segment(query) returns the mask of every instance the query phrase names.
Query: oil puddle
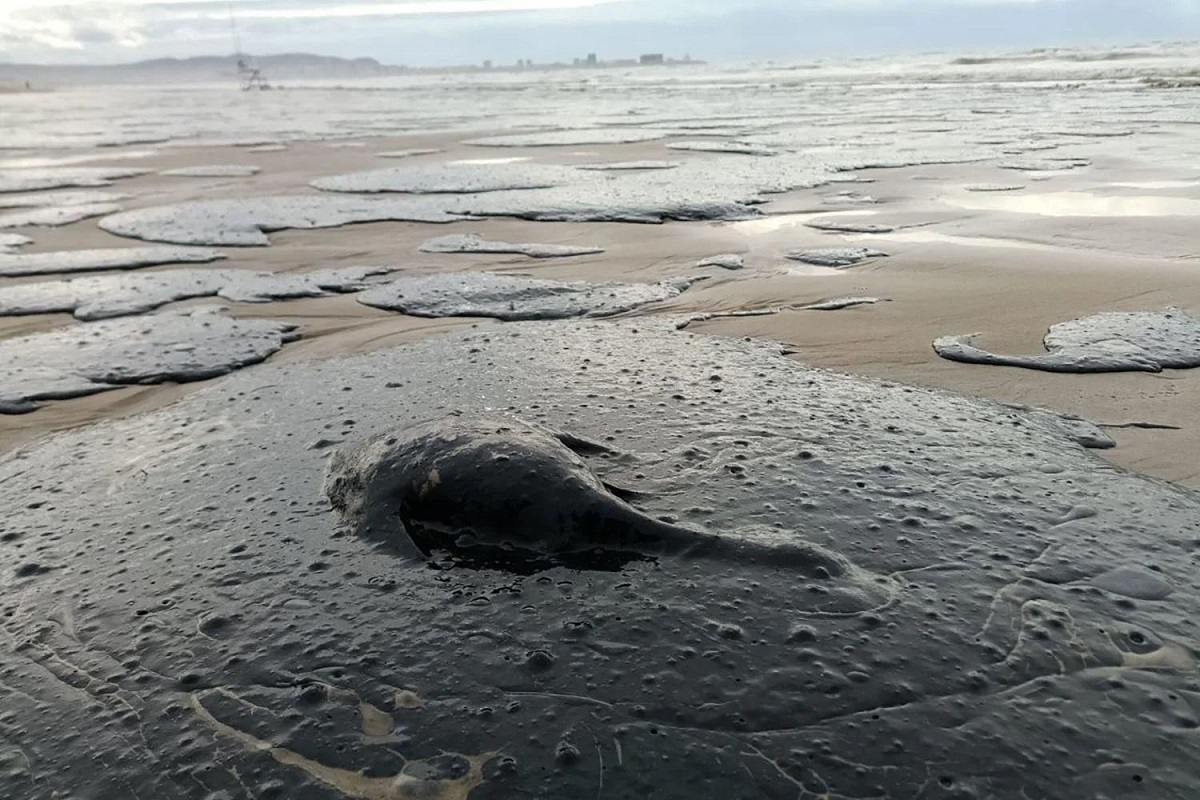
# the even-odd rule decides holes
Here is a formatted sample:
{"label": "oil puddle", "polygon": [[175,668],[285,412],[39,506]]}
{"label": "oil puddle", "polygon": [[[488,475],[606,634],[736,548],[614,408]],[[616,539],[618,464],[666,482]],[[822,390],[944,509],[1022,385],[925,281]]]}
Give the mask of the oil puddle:
{"label": "oil puddle", "polygon": [[1054,217],[1144,217],[1200,215],[1200,200],[1185,198],[1158,196],[1104,196],[1082,192],[1056,192],[1028,195],[986,194],[955,195],[943,196],[940,201],[952,206],[965,209],[998,211]]}
{"label": "oil puddle", "polygon": [[1165,369],[1185,369],[1200,366],[1200,318],[1173,309],[1163,311],[1107,312],[1052,325],[1043,340],[1046,353],[1029,356],[995,354],[974,346],[974,335],[940,337],[934,343],[934,350],[944,358],[960,362],[1020,367],[1057,372],[1102,372],[1135,371],[1159,372]]}
{"label": "oil puddle", "polygon": [[[59,281],[28,283],[7,288],[0,298],[0,316],[52,313],[72,313],[80,320],[96,320],[145,312],[174,301],[216,295],[233,302],[259,303],[353,292],[367,288],[367,279],[390,272],[390,267],[352,267],[320,270],[309,273],[273,273],[242,270],[186,269],[96,275]],[[4,274],[4,257],[0,255],[0,275]]]}
{"label": "oil puddle", "polygon": [[887,253],[871,248],[819,248],[815,249],[790,251],[784,255],[786,259],[810,265],[842,269],[854,266],[871,259],[887,257]]}
{"label": "oil puddle", "polygon": [[215,377],[263,360],[297,337],[295,325],[267,320],[235,319],[221,315],[216,308],[205,307],[187,311],[97,322],[7,339],[0,343],[0,413],[25,413],[37,407],[40,401],[85,396],[127,385],[194,381]]}
{"label": "oil puddle", "polygon": [[1148,181],[1114,182],[1107,185],[1115,187],[1148,190],[1164,190],[1190,188],[1200,186],[1200,180],[1163,180],[1159,181]]}
{"label": "oil puddle", "polygon": [[506,169],[494,169],[495,162],[461,162],[457,165],[431,164],[393,167],[318,178],[310,182],[312,186],[325,191],[351,193],[372,193],[452,194],[547,188],[568,184],[577,176],[572,168],[556,165],[532,164]]}
{"label": "oil puddle", "polygon": [[517,163],[531,160],[531,157],[502,157],[500,158],[459,159],[447,162],[450,165],[483,165],[506,164]]}
{"label": "oil puddle", "polygon": [[802,263],[787,264],[784,270],[784,274],[791,276],[801,276],[805,277],[822,276],[826,277],[831,276],[844,275],[844,270],[839,268]]}
{"label": "oil puddle", "polygon": [[[113,269],[128,270],[174,263],[206,263],[226,258],[221,252],[212,249],[172,246],[125,247],[88,250],[54,251],[35,253],[0,253],[0,277],[8,277],[108,270]],[[30,242],[21,242],[12,235],[7,235],[0,243],[7,242],[6,248],[11,249]]]}
{"label": "oil puddle", "polygon": [[159,151],[151,150],[134,150],[121,152],[103,152],[53,157],[29,157],[0,160],[0,169],[21,169],[72,166],[98,161],[125,160],[146,158],[156,156]]}
{"label": "oil puddle", "polygon": [[160,175],[171,177],[217,178],[250,177],[260,172],[260,168],[256,166],[233,164],[213,164],[185,167],[160,171]]}
{"label": "oil puddle", "polygon": [[529,243],[515,243],[485,240],[474,234],[453,234],[428,240],[419,247],[420,252],[433,253],[481,254],[506,254],[523,255],[538,259],[570,257],[603,253],[605,249],[593,246],[582,246]]}
{"label": "oil puddle", "polygon": [[1017,240],[985,237],[972,237],[947,234],[926,230],[915,230],[880,234],[859,234],[847,236],[848,241],[875,241],[884,240],[916,244],[945,244],[975,247],[1034,249],[1055,249],[1050,246]]}
{"label": "oil puddle", "polygon": [[536,147],[579,146],[617,144],[632,144],[668,138],[671,131],[652,129],[612,128],[596,128],[594,129],[565,129],[495,136],[463,141],[466,145],[486,147]]}
{"label": "oil puddle", "polygon": [[561,282],[495,273],[480,272],[442,274],[400,279],[379,286],[360,295],[357,299],[364,305],[424,317],[468,316],[491,317],[508,321],[610,316],[652,303],[673,299],[688,289],[694,281],[687,279],[648,284]]}
{"label": "oil puddle", "polygon": [[[101,229],[119,236],[172,244],[203,244],[237,246],[267,246],[270,242],[267,233],[289,229],[308,229],[336,227],[358,222],[397,221],[447,223],[458,219],[440,209],[440,203],[417,197],[393,197],[378,199],[366,199],[349,195],[293,195],[200,200],[171,205],[141,208],[106,217],[98,223]],[[0,191],[3,187],[3,179],[0,175]]]}
{"label": "oil puddle", "polygon": [[821,218],[866,216],[875,215],[877,211],[857,209],[844,211],[828,212],[801,212],[771,215],[752,219],[733,222],[728,225],[729,229],[748,236],[755,236],[793,228],[803,226],[817,217]]}
{"label": "oil puddle", "polygon": [[109,186],[115,181],[145,174],[148,170],[113,167],[48,167],[41,168],[7,169],[0,171],[0,192],[7,193],[37,191],[61,188],[87,188]]}
{"label": "oil puddle", "polygon": [[431,155],[443,152],[439,149],[422,148],[424,149],[409,149],[381,152],[374,154],[378,157],[383,158],[409,158],[418,156]]}

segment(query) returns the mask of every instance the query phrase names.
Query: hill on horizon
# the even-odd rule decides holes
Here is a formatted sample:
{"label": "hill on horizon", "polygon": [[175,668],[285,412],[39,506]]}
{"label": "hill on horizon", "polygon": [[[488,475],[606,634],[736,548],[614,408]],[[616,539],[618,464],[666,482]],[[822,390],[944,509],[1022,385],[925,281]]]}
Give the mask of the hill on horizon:
{"label": "hill on horizon", "polygon": [[[26,81],[36,87],[49,88],[56,86],[158,83],[193,83],[237,80],[237,56],[231,54],[220,56],[198,56],[183,58],[158,58],[121,64],[70,64],[0,63],[0,84],[24,85]],[[367,78],[399,74],[405,72],[405,67],[385,65],[373,58],[345,58],[307,53],[284,53],[262,56],[246,55],[271,81],[310,79]]]}

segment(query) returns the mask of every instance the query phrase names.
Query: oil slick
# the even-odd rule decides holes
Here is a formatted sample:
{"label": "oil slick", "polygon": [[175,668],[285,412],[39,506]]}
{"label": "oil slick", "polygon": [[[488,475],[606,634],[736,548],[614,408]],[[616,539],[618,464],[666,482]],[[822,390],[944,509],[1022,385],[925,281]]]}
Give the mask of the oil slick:
{"label": "oil slick", "polygon": [[[780,355],[778,344],[679,333],[669,321],[519,322],[463,331],[356,358],[268,365],[233,375],[156,412],[67,431],[0,462],[0,501],[17,508],[0,541],[12,564],[55,568],[0,572],[10,597],[3,628],[26,648],[0,648],[4,676],[6,708],[32,730],[29,767],[0,781],[12,797],[74,792],[85,768],[100,795],[149,797],[316,793],[409,798],[414,790],[485,797],[594,797],[603,774],[604,796],[694,797],[699,780],[722,796],[877,795],[879,785],[910,796],[934,780],[983,795],[1068,797],[1110,763],[1138,764],[1146,797],[1187,800],[1196,784],[1187,766],[1198,714],[1189,695],[1195,639],[1198,494],[1103,465],[1077,443],[1081,426],[955,394],[812,370]],[[409,431],[432,419],[453,427],[500,416],[552,434],[569,477],[594,476],[586,497],[624,503],[643,527],[753,545],[705,554],[632,540],[640,557],[600,569],[587,542],[602,542],[606,529],[525,527],[517,510],[525,499],[558,521],[570,484],[522,477],[533,462],[507,445],[463,450],[462,465],[414,464],[411,483],[379,483],[377,531],[352,536],[321,490],[329,462],[363,443],[443,453]],[[513,490],[512,528],[492,533],[471,516],[496,498],[479,481]],[[475,545],[487,541],[541,550],[532,572]],[[403,557],[389,542],[406,540],[405,519],[423,525],[430,552]],[[75,595],[89,599],[74,621],[47,625],[46,610]],[[94,726],[85,749],[72,747],[86,709]],[[431,493],[406,507],[387,486]],[[978,757],[981,738],[1006,764]],[[120,565],[90,569],[120,547]]]}
{"label": "oil slick", "polygon": [[1043,340],[1047,353],[1027,356],[994,354],[973,345],[975,336],[943,336],[934,341],[934,349],[941,357],[960,362],[1020,367],[1044,371],[1077,373],[1133,371],[1158,372],[1168,368],[1183,369],[1200,366],[1200,317],[1178,310],[1135,312],[1107,312],[1053,325]]}
{"label": "oil slick", "polygon": [[563,282],[485,272],[442,274],[411,278],[403,278],[380,285],[356,296],[357,301],[365,305],[421,317],[440,317],[463,316],[492,317],[506,321],[611,316],[649,304],[674,299],[695,282],[692,278],[648,284],[601,282]]}

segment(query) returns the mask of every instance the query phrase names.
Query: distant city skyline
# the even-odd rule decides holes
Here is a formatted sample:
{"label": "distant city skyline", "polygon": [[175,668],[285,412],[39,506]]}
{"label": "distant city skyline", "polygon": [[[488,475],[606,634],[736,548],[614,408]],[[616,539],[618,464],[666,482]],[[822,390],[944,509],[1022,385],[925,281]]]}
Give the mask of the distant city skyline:
{"label": "distant city skyline", "polygon": [[[343,57],[371,57],[389,65],[440,66],[471,63],[568,62],[594,52],[600,60],[636,57],[651,52],[716,61],[776,60],[934,50],[1005,49],[1169,39],[1200,39],[1200,0],[780,0],[393,0],[377,3],[318,0],[239,0],[233,3],[243,50],[254,53],[310,52]],[[0,0],[0,61],[55,63],[114,63],[154,58],[228,54],[234,50],[227,2],[223,0]]]}

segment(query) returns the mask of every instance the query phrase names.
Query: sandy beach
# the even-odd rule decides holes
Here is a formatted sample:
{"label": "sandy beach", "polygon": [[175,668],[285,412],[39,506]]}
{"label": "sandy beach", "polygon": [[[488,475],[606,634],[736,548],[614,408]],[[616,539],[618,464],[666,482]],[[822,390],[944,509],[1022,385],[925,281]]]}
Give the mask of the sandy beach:
{"label": "sandy beach", "polygon": [[8,137],[0,142],[0,505],[0,797],[486,800],[521,797],[792,798],[1194,798],[1200,598],[1200,369],[1200,165],[1193,45],[1156,45],[1124,51],[1039,51],[1009,58],[923,56],[792,65],[640,67],[415,74],[242,93],[223,86],[97,88],[3,97]]}
{"label": "sandy beach", "polygon": [[[838,184],[773,196],[763,220],[646,225],[475,220],[435,227],[413,223],[373,223],[319,231],[285,231],[273,235],[271,248],[231,251],[226,267],[287,272],[337,265],[394,264],[408,274],[467,269],[509,272],[569,280],[656,280],[705,273],[710,279],[679,299],[635,312],[666,315],[785,308],[841,296],[877,296],[890,302],[830,312],[785,311],[769,316],[716,319],[692,325],[689,331],[764,338],[788,345],[795,360],[810,365],[1081,415],[1106,425],[1119,446],[1102,454],[1118,465],[1164,479],[1200,487],[1200,473],[1189,456],[1200,444],[1193,372],[1068,375],[954,363],[938,358],[929,345],[939,334],[979,332],[1000,352],[1036,353],[1050,324],[1097,312],[1200,305],[1194,204],[1200,182],[1171,188],[1142,189],[1121,184],[1151,184],[1181,174],[1127,160],[1096,163],[1080,174],[1048,177],[1006,196],[1031,212],[959,208],[954,203],[979,199],[961,187],[1013,179],[1013,172],[967,164],[860,171],[864,183]],[[232,193],[265,194],[300,192],[317,176],[387,166],[374,152],[436,148],[442,153],[405,159],[406,164],[487,158],[488,152],[457,143],[471,136],[358,140],[355,148],[300,142],[284,152],[249,153],[223,148],[180,148],[135,162],[157,172],[192,164],[225,163],[260,166],[260,175],[234,179],[167,178],[156,174],[121,181],[120,190],[134,195],[127,207],[173,203]],[[377,349],[469,325],[493,324],[491,320],[403,318],[357,304],[350,296],[234,306],[232,313],[297,322],[304,338],[274,359],[325,358]],[[54,404],[31,415],[0,416],[0,440],[6,448],[29,442],[41,433],[160,406],[203,384],[137,387]],[[491,240],[597,245],[604,254],[539,261],[516,256],[419,253],[423,240],[452,231],[476,233]],[[663,155],[657,144],[590,146],[581,152],[519,147],[503,157],[552,162],[634,161]],[[890,257],[844,271],[812,268],[782,258],[797,247],[866,246],[882,248]],[[30,252],[121,246],[123,242],[88,220],[39,232]],[[893,234],[829,234],[807,228],[804,223],[834,213],[915,225]],[[5,336],[47,330],[65,322],[59,315],[0,318]],[[1076,216],[1069,204],[1073,197],[1122,199],[1126,205],[1113,216]],[[699,259],[726,252],[745,254],[751,267],[739,272],[694,269]],[[827,205],[848,187],[884,202],[856,209]],[[1153,203],[1185,203],[1186,214],[1158,215]],[[6,279],[12,285],[43,278]]]}

